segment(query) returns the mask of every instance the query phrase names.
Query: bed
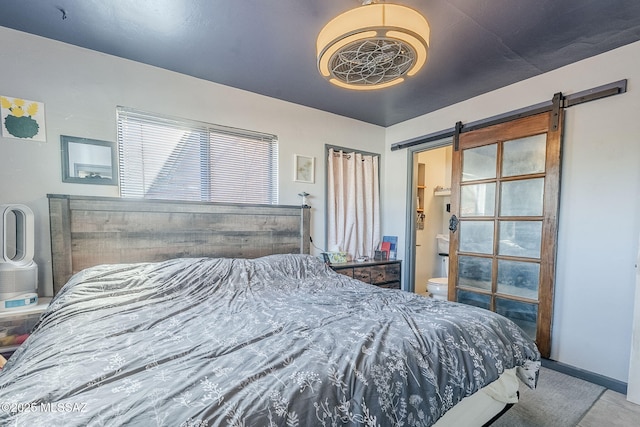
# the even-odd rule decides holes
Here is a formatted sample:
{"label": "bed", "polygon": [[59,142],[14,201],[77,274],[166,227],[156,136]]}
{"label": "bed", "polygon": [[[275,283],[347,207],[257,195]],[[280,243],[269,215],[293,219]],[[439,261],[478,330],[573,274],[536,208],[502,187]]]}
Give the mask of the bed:
{"label": "bed", "polygon": [[[540,361],[536,346],[513,322],[486,310],[428,298],[398,290],[381,289],[335,273],[319,259],[305,253],[304,236],[308,227],[308,212],[297,208],[299,217],[290,237],[299,243],[297,250],[278,245],[280,253],[247,258],[202,255],[124,262],[118,259],[76,270],[75,264],[88,255],[70,257],[71,278],[61,287],[27,341],[16,351],[0,375],[0,424],[68,426],[101,425],[180,426],[382,426],[481,425],[515,398],[518,380],[534,388]],[[105,208],[81,199],[84,232],[77,229],[77,211],[72,199],[49,199],[64,206],[51,209],[52,223],[63,217],[61,231],[70,235],[67,245],[72,255],[82,234],[114,227],[102,214],[96,214],[98,226],[86,228],[91,210]],[[119,224],[117,233],[129,233]],[[467,416],[466,422],[452,416]],[[52,243],[61,238],[52,234]]]}

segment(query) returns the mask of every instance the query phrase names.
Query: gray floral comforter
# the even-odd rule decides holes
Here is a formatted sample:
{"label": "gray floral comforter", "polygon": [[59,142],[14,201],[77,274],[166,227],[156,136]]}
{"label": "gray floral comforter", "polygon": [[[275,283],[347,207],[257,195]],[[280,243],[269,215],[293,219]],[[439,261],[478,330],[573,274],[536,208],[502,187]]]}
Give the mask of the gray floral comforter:
{"label": "gray floral comforter", "polygon": [[512,322],[487,310],[429,299],[403,291],[380,289],[335,273],[313,256],[283,255],[255,259],[181,259],[158,263],[100,266],[76,274],[52,302],[27,342],[19,348],[0,374],[0,425],[49,426],[361,426],[430,426],[457,402],[495,380],[506,369],[521,365],[520,378],[534,388],[540,356],[533,342]]}

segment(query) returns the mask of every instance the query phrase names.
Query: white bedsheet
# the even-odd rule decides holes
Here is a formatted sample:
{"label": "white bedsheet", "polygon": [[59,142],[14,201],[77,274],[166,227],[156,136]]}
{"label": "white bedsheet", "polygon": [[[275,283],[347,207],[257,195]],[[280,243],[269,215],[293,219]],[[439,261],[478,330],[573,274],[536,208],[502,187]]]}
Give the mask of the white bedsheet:
{"label": "white bedsheet", "polygon": [[482,426],[497,414],[509,403],[518,403],[518,398],[517,394],[519,386],[519,382],[516,375],[516,368],[505,370],[499,379],[490,384],[471,396],[465,398],[451,409],[441,418],[435,423],[433,427],[471,427]]}

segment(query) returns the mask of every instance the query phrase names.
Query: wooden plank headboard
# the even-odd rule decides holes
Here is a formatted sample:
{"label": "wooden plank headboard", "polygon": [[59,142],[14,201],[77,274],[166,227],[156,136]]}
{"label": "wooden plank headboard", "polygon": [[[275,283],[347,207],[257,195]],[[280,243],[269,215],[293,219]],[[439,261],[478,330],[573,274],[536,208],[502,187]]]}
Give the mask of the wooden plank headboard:
{"label": "wooden plank headboard", "polygon": [[101,264],[163,261],[174,258],[193,257],[229,257],[252,258],[273,254],[294,253],[310,253],[310,209],[297,206],[229,204],[198,202],[168,201],[61,195],[48,194],[49,201],[54,293],[58,292],[71,276],[82,269]]}

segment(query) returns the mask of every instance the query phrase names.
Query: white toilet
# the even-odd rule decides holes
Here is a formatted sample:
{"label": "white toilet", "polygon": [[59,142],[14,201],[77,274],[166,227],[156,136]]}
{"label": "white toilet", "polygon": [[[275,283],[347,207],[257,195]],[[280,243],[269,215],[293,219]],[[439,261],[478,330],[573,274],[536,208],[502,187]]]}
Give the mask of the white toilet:
{"label": "white toilet", "polygon": [[448,281],[449,259],[448,255],[440,255],[441,265],[441,273],[443,277],[439,277],[428,279],[427,284],[427,291],[431,296],[433,298],[439,300],[448,300]]}

